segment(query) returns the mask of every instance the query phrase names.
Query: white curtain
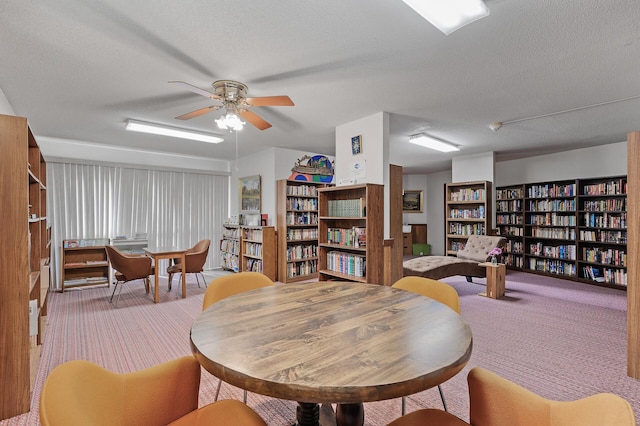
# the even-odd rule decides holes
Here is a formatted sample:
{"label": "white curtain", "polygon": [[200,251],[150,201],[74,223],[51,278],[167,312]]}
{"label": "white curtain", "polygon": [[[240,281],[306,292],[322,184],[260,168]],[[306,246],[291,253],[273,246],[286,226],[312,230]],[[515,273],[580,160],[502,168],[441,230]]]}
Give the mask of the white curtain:
{"label": "white curtain", "polygon": [[115,166],[93,165],[48,162],[47,169],[48,222],[52,229],[51,264],[53,289],[61,289],[60,270],[62,241],[66,239],[99,238],[109,238],[119,235],[132,237],[137,233],[147,233],[150,246],[171,246],[185,248],[191,247],[201,239],[211,239],[211,245],[205,268],[212,269],[220,265],[218,243],[222,234],[222,222],[228,216],[229,176],[157,170],[138,169]]}

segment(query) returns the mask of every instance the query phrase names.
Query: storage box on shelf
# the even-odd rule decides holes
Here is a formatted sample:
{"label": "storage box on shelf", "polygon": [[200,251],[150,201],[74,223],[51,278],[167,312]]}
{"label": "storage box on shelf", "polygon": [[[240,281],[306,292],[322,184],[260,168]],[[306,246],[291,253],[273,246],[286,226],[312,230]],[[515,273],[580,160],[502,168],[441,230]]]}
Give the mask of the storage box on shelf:
{"label": "storage box on shelf", "polygon": [[476,181],[472,182],[449,183],[445,184],[445,246],[447,255],[454,255],[463,248],[469,235],[486,235],[492,228],[492,184],[488,181]]}
{"label": "storage box on shelf", "polygon": [[225,223],[223,226],[223,235],[220,244],[221,267],[226,270],[238,272],[242,271],[241,265],[242,265],[240,254],[241,254],[241,229],[239,225]]}
{"label": "storage box on shelf", "polygon": [[384,215],[383,186],[376,184],[360,184],[358,185],[324,188],[319,188],[319,277],[320,281],[333,280],[345,280],[379,284],[383,282],[383,237]]}
{"label": "storage box on shelf", "polygon": [[68,239],[63,241],[62,272],[62,291],[71,287],[86,286],[91,286],[105,284],[109,285],[109,264],[104,246],[110,241],[107,239]]}
{"label": "storage box on shelf", "polygon": [[242,247],[242,263],[241,267],[242,271],[248,271],[261,272],[272,280],[276,281],[276,249],[275,230],[273,226],[265,226],[261,227],[242,227],[241,245]]}
{"label": "storage box on shelf", "polygon": [[509,269],[522,269],[524,262],[524,245],[523,241],[524,233],[524,185],[517,185],[513,186],[503,187],[496,188],[496,226],[499,235],[503,236],[508,240],[503,249],[503,261]]}
{"label": "storage box on shelf", "polygon": [[311,279],[318,277],[318,189],[326,187],[325,183],[289,180],[278,180],[277,185],[277,215],[278,241],[278,280],[287,283]]}
{"label": "storage box on shelf", "polygon": [[5,155],[0,170],[0,197],[5,201],[0,212],[0,221],[3,225],[2,240],[4,249],[0,251],[0,324],[11,332],[0,333],[0,403],[0,420],[15,416],[29,411],[33,384],[39,360],[40,346],[45,337],[44,326],[49,285],[49,269],[51,231],[48,222],[46,200],[46,163],[25,117],[0,115],[0,151]]}

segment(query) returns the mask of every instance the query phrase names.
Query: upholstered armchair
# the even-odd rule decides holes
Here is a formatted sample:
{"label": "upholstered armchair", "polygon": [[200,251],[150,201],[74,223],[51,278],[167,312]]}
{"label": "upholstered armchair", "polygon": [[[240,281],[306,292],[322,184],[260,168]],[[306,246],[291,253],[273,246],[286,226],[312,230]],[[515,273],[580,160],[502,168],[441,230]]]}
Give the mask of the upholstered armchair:
{"label": "upholstered armchair", "polygon": [[105,245],[108,259],[115,273],[115,285],[110,300],[113,304],[113,298],[119,285],[120,290],[113,306],[117,305],[122,289],[122,285],[128,282],[140,279],[144,281],[146,291],[147,295],[150,291],[149,276],[155,274],[155,270],[152,264],[151,259],[145,256],[135,255],[127,255],[121,252],[113,246]]}
{"label": "upholstered armchair", "polygon": [[110,426],[139,425],[150,426],[159,425],[227,425],[231,424],[261,426],[267,425],[256,413],[240,401],[226,400],[213,403],[198,409],[198,399],[201,371],[200,365],[194,357],[188,356],[135,372],[122,374],[114,373],[88,361],[76,360],[59,365],[49,374],[41,391],[39,412],[41,424],[45,426]]}
{"label": "upholstered armchair", "polygon": [[185,265],[181,264],[180,259],[175,259],[175,262],[167,268],[168,278],[168,289],[171,290],[173,277],[174,274],[181,274],[183,266],[185,267],[185,274],[192,273],[196,274],[196,279],[199,287],[200,286],[199,277],[202,277],[203,284],[206,286],[206,282],[202,274],[204,265],[206,262],[210,245],[210,240],[206,239],[200,241],[194,246],[185,252]]}
{"label": "upholstered armchair", "polygon": [[[571,401],[557,401],[544,398],[524,388],[485,369],[477,367],[469,371],[468,378],[470,405],[470,425],[477,426],[600,426],[606,425],[627,426],[636,426],[634,413],[629,403],[619,396],[609,393],[602,393]],[[422,409],[407,414],[392,422],[389,426],[413,426],[429,424],[445,426],[463,426],[468,424],[457,417],[443,411],[434,409]]]}

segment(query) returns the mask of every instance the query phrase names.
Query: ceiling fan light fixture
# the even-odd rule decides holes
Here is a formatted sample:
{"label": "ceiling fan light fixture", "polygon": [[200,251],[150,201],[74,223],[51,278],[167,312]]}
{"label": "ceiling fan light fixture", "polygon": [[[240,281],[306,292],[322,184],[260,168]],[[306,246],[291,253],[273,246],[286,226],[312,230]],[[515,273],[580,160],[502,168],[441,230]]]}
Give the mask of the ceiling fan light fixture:
{"label": "ceiling fan light fixture", "polygon": [[227,129],[238,131],[242,130],[245,123],[234,113],[227,113],[227,114],[216,120],[215,121],[220,129],[228,130]]}
{"label": "ceiling fan light fixture", "polygon": [[447,142],[445,142],[425,134],[418,134],[416,135],[409,136],[409,142],[414,144],[435,150],[442,152],[449,152],[460,151],[459,147],[456,146]]}
{"label": "ceiling fan light fixture", "polygon": [[144,133],[160,135],[212,143],[222,143],[224,140],[221,136],[199,132],[168,126],[128,119],[126,126],[126,130]]}
{"label": "ceiling fan light fixture", "polygon": [[448,35],[462,27],[481,18],[488,16],[490,11],[486,5],[482,0],[449,0],[445,1],[439,0],[402,0],[424,18],[446,35]]}

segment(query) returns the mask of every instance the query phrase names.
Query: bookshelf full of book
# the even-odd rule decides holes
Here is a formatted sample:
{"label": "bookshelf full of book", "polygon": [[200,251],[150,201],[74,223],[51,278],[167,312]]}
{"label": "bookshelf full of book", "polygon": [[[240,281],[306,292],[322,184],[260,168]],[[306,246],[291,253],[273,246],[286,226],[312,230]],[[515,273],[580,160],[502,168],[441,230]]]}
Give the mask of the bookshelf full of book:
{"label": "bookshelf full of book", "polygon": [[223,234],[220,243],[220,251],[221,267],[226,270],[237,272],[241,272],[241,238],[242,234],[240,226],[236,224],[224,223],[223,226]]}
{"label": "bookshelf full of book", "polygon": [[290,180],[283,179],[277,181],[276,191],[277,197],[278,261],[278,280],[284,283],[313,279],[318,277],[318,189],[326,187],[327,183]]}
{"label": "bookshelf full of book", "polygon": [[103,238],[98,239],[67,239],[63,240],[62,258],[62,283],[61,288],[62,292],[72,287],[88,286],[109,284],[109,264],[106,252],[105,245],[109,244],[109,239]]}
{"label": "bookshelf full of book", "polygon": [[318,190],[319,226],[318,225],[319,280],[345,280],[381,284],[383,279],[383,224],[384,219],[383,186],[376,184],[358,184],[347,186],[323,188]]}
{"label": "bookshelf full of book", "polygon": [[275,282],[276,278],[276,260],[277,256],[275,230],[274,226],[257,226],[255,227],[241,227],[241,265],[238,267],[243,271],[259,272],[265,275]]}
{"label": "bookshelf full of book", "polygon": [[456,255],[459,250],[463,249],[469,235],[486,235],[492,228],[492,184],[488,181],[474,181],[470,182],[450,183],[445,184],[445,247],[447,255]]}
{"label": "bookshelf full of book", "polygon": [[[565,278],[623,289],[627,285],[626,226],[627,217],[626,208],[627,179],[623,176],[531,183],[523,185],[496,188],[496,217],[498,232],[509,240],[511,247],[506,253],[507,265],[511,268],[521,268],[525,271],[551,275],[559,275]],[[518,216],[514,209],[518,204],[524,207],[522,216]],[[520,198],[514,188],[523,188]],[[515,223],[521,217],[524,223],[521,227]]]}

